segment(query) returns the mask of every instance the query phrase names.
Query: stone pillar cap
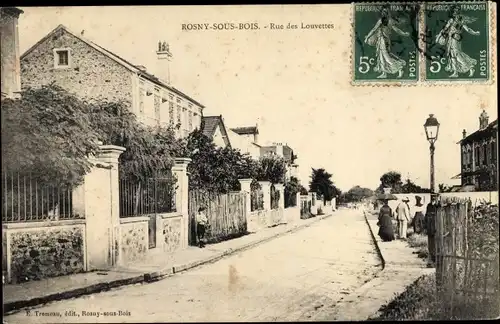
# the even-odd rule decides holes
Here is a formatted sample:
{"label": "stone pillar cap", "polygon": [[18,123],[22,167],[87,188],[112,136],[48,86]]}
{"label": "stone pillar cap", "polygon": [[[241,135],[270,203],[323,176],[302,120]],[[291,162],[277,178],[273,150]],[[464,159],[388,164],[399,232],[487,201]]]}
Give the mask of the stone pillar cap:
{"label": "stone pillar cap", "polygon": [[251,182],[254,180],[250,178],[245,178],[243,179],[238,179],[239,182]]}
{"label": "stone pillar cap", "polygon": [[192,160],[193,159],[187,158],[174,158],[175,164],[189,164]]}
{"label": "stone pillar cap", "polygon": [[120,146],[112,145],[100,145],[99,147],[100,151],[114,151],[125,152],[126,150],[126,148]]}

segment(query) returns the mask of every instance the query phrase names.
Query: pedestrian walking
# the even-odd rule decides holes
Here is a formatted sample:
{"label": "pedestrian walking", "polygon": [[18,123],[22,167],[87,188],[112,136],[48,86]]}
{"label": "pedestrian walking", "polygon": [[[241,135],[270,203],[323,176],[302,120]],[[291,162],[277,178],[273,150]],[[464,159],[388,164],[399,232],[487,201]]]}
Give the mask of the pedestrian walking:
{"label": "pedestrian walking", "polygon": [[204,207],[200,207],[197,214],[196,215],[197,233],[198,243],[200,248],[206,247],[205,246],[204,238],[205,236],[206,228],[208,225],[208,219],[205,213],[206,208]]}
{"label": "pedestrian walking", "polygon": [[425,220],[425,225],[428,238],[428,266],[433,266],[435,263],[435,237],[436,231],[435,222],[437,215],[438,204],[437,201],[437,194],[431,194],[431,200],[426,209]]}
{"label": "pedestrian walking", "polygon": [[383,205],[380,210],[377,225],[379,226],[379,230],[378,234],[382,240],[386,242],[395,240],[394,230],[392,222],[393,218],[393,213],[392,209],[388,206],[388,200],[384,200]]}
{"label": "pedestrian walking", "polygon": [[425,228],[424,217],[424,208],[422,202],[422,197],[418,196],[415,196],[416,202],[415,206],[413,208],[415,213],[412,222],[413,227],[414,231],[415,234],[419,234],[423,233]]}
{"label": "pedestrian walking", "polygon": [[399,239],[406,239],[407,235],[407,226],[410,220],[410,212],[408,204],[410,198],[406,197],[405,197],[401,203],[397,206],[396,211],[396,218],[398,229],[398,233]]}

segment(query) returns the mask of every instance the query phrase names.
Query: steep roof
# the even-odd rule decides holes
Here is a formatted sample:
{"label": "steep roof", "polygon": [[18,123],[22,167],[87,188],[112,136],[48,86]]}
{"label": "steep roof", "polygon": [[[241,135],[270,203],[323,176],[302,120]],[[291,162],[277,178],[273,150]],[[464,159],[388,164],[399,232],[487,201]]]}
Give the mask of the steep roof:
{"label": "steep roof", "polygon": [[56,33],[61,30],[62,30],[83,42],[90,46],[102,54],[108,57],[126,68],[132,72],[137,74],[142,77],[158,85],[165,88],[178,95],[200,106],[201,108],[205,108],[202,104],[198,102],[186,94],[175,88],[167,84],[152,74],[140,69],[137,65],[133,64],[127,60],[93,42],[70,30],[65,26],[61,24],[32,46],[26,52],[22,54],[20,58],[21,60],[27,55],[33,51],[37,46]]}
{"label": "steep roof", "polygon": [[497,131],[498,125],[498,119],[497,119],[487,125],[484,129],[480,129],[470,134],[458,142],[459,144],[464,142],[468,142],[482,137],[483,136],[488,135],[492,132],[493,132]]}
{"label": "steep roof", "polygon": [[257,126],[251,126],[247,127],[243,127],[231,128],[232,131],[240,135],[257,134],[259,134]]}
{"label": "steep roof", "polygon": [[215,132],[218,126],[219,126],[221,132],[225,143],[227,147],[231,147],[230,141],[227,132],[222,116],[222,115],[218,116],[203,116],[202,119],[202,131],[204,135],[210,138],[212,138],[215,134]]}

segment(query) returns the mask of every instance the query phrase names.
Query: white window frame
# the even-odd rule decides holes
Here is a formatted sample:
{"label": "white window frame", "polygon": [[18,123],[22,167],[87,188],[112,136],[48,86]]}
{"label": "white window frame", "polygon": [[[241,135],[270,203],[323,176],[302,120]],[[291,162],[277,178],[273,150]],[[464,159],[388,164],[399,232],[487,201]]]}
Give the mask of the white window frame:
{"label": "white window frame", "polygon": [[[70,48],[55,48],[53,49],[54,63],[54,68],[59,69],[68,69],[72,67],[72,49]],[[60,51],[67,51],[68,55],[68,65],[59,65],[59,57],[57,52],[59,52]]]}

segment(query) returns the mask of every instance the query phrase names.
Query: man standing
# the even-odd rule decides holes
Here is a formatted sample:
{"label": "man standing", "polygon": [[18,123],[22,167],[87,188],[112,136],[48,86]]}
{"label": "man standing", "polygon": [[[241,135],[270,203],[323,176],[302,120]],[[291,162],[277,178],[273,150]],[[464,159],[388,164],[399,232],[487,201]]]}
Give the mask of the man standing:
{"label": "man standing", "polygon": [[410,198],[406,197],[405,197],[401,203],[397,206],[396,211],[396,218],[398,226],[398,234],[400,239],[406,239],[407,231],[407,226],[410,219],[410,213],[408,203]]}
{"label": "man standing", "polygon": [[431,194],[431,202],[427,205],[426,212],[424,220],[426,230],[428,238],[428,256],[429,254],[428,262],[428,266],[433,266],[435,262],[435,240],[436,228],[435,223],[437,215],[438,204],[437,203],[437,194]]}

